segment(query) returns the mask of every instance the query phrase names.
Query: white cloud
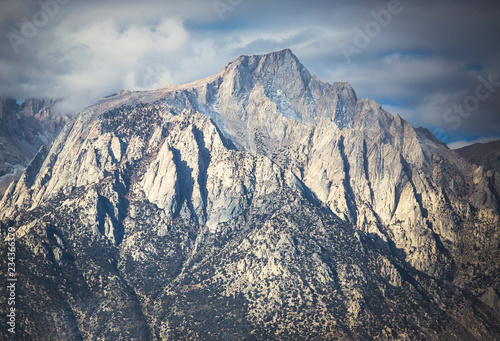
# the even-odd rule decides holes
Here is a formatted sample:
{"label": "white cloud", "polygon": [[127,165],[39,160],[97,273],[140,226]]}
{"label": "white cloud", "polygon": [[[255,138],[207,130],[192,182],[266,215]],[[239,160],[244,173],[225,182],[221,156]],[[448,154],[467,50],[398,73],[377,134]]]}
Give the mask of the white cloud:
{"label": "white cloud", "polygon": [[500,134],[499,136],[485,137],[480,138],[469,141],[465,140],[458,141],[448,144],[449,149],[458,149],[467,146],[477,143],[485,143],[493,141],[500,140]]}
{"label": "white cloud", "polygon": [[350,82],[361,97],[391,98],[397,101],[405,98],[417,99],[430,90],[440,88],[444,83],[459,82],[460,70],[464,67],[458,63],[452,63],[441,58],[422,56],[409,56],[393,53],[379,59],[365,60],[355,63],[344,63],[331,66],[331,71],[326,71],[329,80],[342,80]]}
{"label": "white cloud", "polygon": [[30,86],[23,89],[26,93],[42,93],[46,96],[61,97],[66,99],[64,109],[72,111],[81,110],[85,106],[105,95],[123,88],[140,89],[160,87],[174,81],[172,71],[168,68],[174,66],[159,64],[159,59],[177,58],[185,52],[183,48],[189,43],[190,36],[181,19],[174,17],[165,17],[155,24],[134,23],[122,28],[111,18],[101,22],[93,22],[81,27],[73,28],[70,32],[57,30],[58,36],[46,48],[39,50],[37,59],[47,65],[56,58],[58,63],[71,65],[69,72],[50,74],[44,83],[33,82]]}
{"label": "white cloud", "polygon": [[222,22],[211,1],[199,0],[184,2],[167,0],[123,1],[72,0],[60,10],[38,34],[21,47],[23,52],[15,55],[6,36],[25,15],[28,19],[41,8],[37,0],[19,0],[0,3],[0,95],[24,98],[35,96],[65,97],[67,110],[77,111],[102,97],[122,89],[149,89],[188,82],[214,74],[239,55],[263,53],[290,47],[310,71],[324,81],[349,81],[360,97],[369,97],[382,102],[389,111],[399,113],[413,124],[429,127],[441,126],[456,139],[462,136],[493,135],[500,129],[498,117],[499,90],[474,113],[474,118],[464,122],[456,132],[442,123],[443,113],[478,84],[474,74],[468,70],[469,64],[478,65],[482,74],[500,73],[499,59],[500,51],[497,41],[499,7],[489,0],[479,3],[446,0],[439,2],[405,2],[405,10],[398,14],[349,64],[339,47],[341,43],[353,41],[354,27],[362,27],[373,18],[369,11],[386,9],[387,2],[351,1],[346,0],[305,2],[296,0],[286,2],[244,1],[225,14]]}

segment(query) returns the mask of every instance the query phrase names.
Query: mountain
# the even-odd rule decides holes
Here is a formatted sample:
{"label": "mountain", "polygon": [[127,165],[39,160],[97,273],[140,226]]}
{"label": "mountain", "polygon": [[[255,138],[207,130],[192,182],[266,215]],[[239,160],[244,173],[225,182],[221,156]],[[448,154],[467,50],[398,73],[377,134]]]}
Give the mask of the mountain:
{"label": "mountain", "polygon": [[[428,339],[498,340],[500,333],[499,221],[500,174],[484,170],[459,156],[424,128],[417,128],[368,99],[358,99],[349,83],[325,83],[312,76],[289,49],[260,56],[242,56],[211,77],[188,84],[143,92],[125,91],[97,102],[70,120],[49,148],[41,148],[18,181],[10,186],[0,203],[0,230],[5,241],[10,231],[16,231],[17,311],[17,335],[20,339],[65,340],[124,339],[151,340],[204,339],[424,340]],[[0,260],[6,269],[7,254],[4,246]],[[0,306],[7,307],[6,297],[1,296]]]}
{"label": "mountain", "polygon": [[47,146],[51,143],[68,120],[68,116],[58,113],[55,109],[55,105],[61,101],[48,99],[28,99],[20,106],[15,99],[0,98],[0,198],[11,182],[19,178],[27,165],[39,150],[41,146]]}
{"label": "mountain", "polygon": [[478,143],[457,149],[454,150],[465,159],[476,165],[481,166],[487,170],[491,170],[496,172],[500,172],[500,140],[484,143]]}

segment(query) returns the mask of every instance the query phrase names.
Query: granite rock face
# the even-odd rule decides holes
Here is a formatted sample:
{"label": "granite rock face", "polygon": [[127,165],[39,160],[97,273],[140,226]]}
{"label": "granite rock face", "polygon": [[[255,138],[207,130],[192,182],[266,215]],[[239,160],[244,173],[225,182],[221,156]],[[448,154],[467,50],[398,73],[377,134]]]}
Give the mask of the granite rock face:
{"label": "granite rock face", "polygon": [[28,99],[22,105],[18,105],[14,99],[0,98],[0,198],[11,182],[18,179],[30,161],[42,146],[48,146],[53,141],[64,125],[69,119],[67,115],[61,114],[55,110],[55,106],[60,101],[45,99]]}
{"label": "granite rock face", "polygon": [[[18,338],[79,340],[110,339],[165,340],[192,339],[353,339],[418,340],[459,339],[496,340],[500,334],[499,205],[500,175],[469,163],[422,128],[415,128],[398,116],[393,116],[372,100],[358,98],[348,83],[325,84],[312,76],[289,50],[258,56],[241,56],[216,75],[193,83],[145,92],[123,91],[88,108],[67,124],[49,148],[41,148],[19,180],[11,185],[0,203],[2,241],[10,228],[16,229],[18,282]],[[6,267],[5,246],[2,251],[2,267]],[[6,306],[6,297],[1,296],[0,306]]]}

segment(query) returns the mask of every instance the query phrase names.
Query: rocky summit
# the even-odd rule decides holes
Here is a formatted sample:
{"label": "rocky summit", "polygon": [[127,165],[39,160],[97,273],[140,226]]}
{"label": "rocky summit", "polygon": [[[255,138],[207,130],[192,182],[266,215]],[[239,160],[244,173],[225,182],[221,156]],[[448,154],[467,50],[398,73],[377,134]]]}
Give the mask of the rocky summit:
{"label": "rocky summit", "polygon": [[[264,55],[239,57],[213,76],[188,84],[141,92],[127,91],[100,100],[71,119],[49,148],[41,148],[18,181],[10,185],[0,203],[2,243],[0,262],[4,274],[9,267],[9,244],[15,239],[15,335],[8,331],[10,292],[0,295],[2,339],[39,340],[500,340],[500,174],[470,163],[422,128],[415,128],[399,116],[393,116],[372,100],[358,98],[349,83],[325,83],[312,76],[289,49]],[[4,288],[11,284],[5,276]]]}

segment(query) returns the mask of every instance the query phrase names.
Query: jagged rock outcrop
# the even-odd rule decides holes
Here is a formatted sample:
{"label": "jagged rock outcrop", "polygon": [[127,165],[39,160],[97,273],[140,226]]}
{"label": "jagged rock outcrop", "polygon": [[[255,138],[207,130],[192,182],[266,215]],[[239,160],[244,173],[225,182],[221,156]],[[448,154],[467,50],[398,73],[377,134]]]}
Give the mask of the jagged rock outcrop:
{"label": "jagged rock outcrop", "polygon": [[[145,92],[122,91],[87,108],[67,124],[49,148],[41,148],[18,182],[11,185],[0,203],[0,224],[3,240],[9,227],[16,229],[19,275],[19,337],[48,339],[304,339],[408,339],[499,339],[499,174],[478,167],[461,158],[423,128],[416,129],[400,117],[391,115],[372,100],[358,99],[348,83],[325,84],[310,74],[289,50],[259,56],[243,56],[228,64],[220,73],[195,83]],[[5,306],[5,297],[0,297],[0,305]]]}
{"label": "jagged rock outcrop", "polygon": [[47,146],[52,142],[64,125],[69,119],[67,115],[61,114],[56,111],[54,107],[60,101],[47,99],[27,99],[22,105],[18,105],[14,99],[0,98],[0,198],[11,182],[18,179],[30,161],[42,146]]}

